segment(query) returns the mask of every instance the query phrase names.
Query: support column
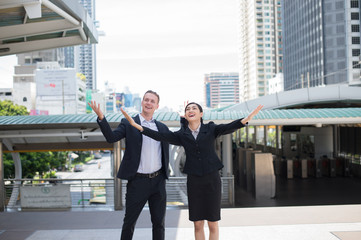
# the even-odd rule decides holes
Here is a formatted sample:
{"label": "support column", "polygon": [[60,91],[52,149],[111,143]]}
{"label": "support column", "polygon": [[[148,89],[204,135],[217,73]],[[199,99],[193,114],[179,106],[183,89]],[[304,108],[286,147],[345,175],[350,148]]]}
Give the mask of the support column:
{"label": "support column", "polygon": [[117,174],[121,161],[121,145],[122,147],[121,141],[116,141],[118,142],[114,143],[114,158],[113,167],[114,191],[114,210],[122,210],[123,206],[122,201],[122,184],[121,179],[117,178]]}
{"label": "support column", "polygon": [[266,152],[267,152],[267,144],[268,130],[268,126],[263,126],[264,130],[264,138],[263,145],[264,143],[263,151]]}
{"label": "support column", "polygon": [[338,156],[339,150],[339,129],[338,125],[334,125],[333,128],[333,156],[334,158]]}
{"label": "support column", "polygon": [[257,148],[257,126],[254,126],[254,130],[253,141],[253,149],[256,150]]}
{"label": "support column", "polygon": [[3,155],[3,146],[1,140],[0,142],[0,212],[4,212],[5,208],[5,194],[4,177],[4,172]]}
{"label": "support column", "polygon": [[[19,179],[18,180],[14,182],[14,185],[12,189],[10,198],[7,204],[7,207],[10,209],[15,207],[20,193],[20,187],[22,183],[20,179],[22,179],[22,166],[19,152],[12,152],[11,155],[14,162],[15,172],[15,179]],[[9,140],[5,139],[4,138],[3,143],[7,148],[8,150],[13,151],[14,151],[12,143]]]}
{"label": "support column", "polygon": [[249,128],[248,124],[245,128],[246,136],[245,143],[244,147],[246,148],[244,149],[247,149],[249,145],[248,139],[249,135]]}
{"label": "support column", "polygon": [[[223,177],[232,177],[233,175],[232,153],[232,134],[226,134],[228,135],[223,135],[222,140],[222,158],[224,166],[223,171]],[[228,200],[230,205],[233,206],[234,204],[234,180],[233,178],[229,180],[228,181]]]}
{"label": "support column", "polygon": [[276,154],[280,153],[279,152],[279,126],[277,125],[275,126],[276,130]]}
{"label": "support column", "polygon": [[222,160],[224,165],[223,172],[224,173],[223,176],[231,176],[233,175],[232,156],[232,134],[226,134],[228,135],[223,135],[222,142]]}

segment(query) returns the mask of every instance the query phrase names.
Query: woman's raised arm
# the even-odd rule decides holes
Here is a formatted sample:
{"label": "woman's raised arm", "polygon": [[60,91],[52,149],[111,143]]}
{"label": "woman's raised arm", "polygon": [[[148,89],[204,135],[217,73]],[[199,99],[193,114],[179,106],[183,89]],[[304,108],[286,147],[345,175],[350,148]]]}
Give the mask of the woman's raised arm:
{"label": "woman's raised arm", "polygon": [[120,109],[124,116],[129,122],[132,126],[138,129],[139,131],[143,132],[143,127],[135,122],[133,118],[128,115],[121,107]]}
{"label": "woman's raised arm", "polygon": [[243,125],[244,123],[244,125],[251,120],[252,120],[253,117],[258,114],[258,112],[262,109],[264,105],[262,105],[260,104],[257,108],[250,113],[245,119],[244,117],[241,121]]}

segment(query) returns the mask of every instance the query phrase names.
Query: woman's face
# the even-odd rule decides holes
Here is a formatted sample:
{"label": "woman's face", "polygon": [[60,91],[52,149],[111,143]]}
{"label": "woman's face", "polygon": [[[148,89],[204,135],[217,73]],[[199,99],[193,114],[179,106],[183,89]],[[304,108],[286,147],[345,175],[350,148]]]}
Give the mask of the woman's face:
{"label": "woman's face", "polygon": [[201,112],[196,104],[191,104],[187,106],[185,110],[185,117],[188,122],[195,121],[199,121],[199,123],[202,116],[203,116],[203,112]]}

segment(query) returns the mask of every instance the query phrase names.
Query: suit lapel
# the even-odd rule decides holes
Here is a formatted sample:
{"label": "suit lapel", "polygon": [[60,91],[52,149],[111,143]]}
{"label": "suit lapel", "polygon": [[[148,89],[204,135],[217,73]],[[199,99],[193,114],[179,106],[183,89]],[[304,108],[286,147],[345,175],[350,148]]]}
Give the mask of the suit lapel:
{"label": "suit lapel", "polygon": [[133,118],[137,124],[141,125],[139,114],[134,117]]}
{"label": "suit lapel", "polygon": [[[143,134],[141,134],[141,132],[135,128],[136,127],[131,126],[133,129],[134,130],[139,133],[138,135],[138,137],[139,135],[141,142],[143,138]],[[139,114],[134,117],[133,118],[136,123],[140,125],[141,125],[140,118],[139,119]]]}
{"label": "suit lapel", "polygon": [[192,141],[196,141],[196,140],[193,135],[191,131],[187,125],[184,129],[183,133],[186,137],[187,138]]}
{"label": "suit lapel", "polygon": [[201,126],[199,132],[197,136],[196,141],[200,141],[198,140],[200,139],[204,136],[205,136],[207,132],[207,128],[206,125],[205,125],[201,123]]}

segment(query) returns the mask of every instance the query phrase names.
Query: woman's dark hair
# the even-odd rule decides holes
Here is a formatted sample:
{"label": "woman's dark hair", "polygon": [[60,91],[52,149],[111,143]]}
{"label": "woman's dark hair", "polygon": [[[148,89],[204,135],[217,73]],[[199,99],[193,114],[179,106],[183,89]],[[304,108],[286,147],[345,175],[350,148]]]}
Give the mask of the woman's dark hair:
{"label": "woman's dark hair", "polygon": [[185,110],[184,111],[186,112],[187,107],[192,104],[193,104],[197,105],[197,106],[201,113],[202,111],[203,113],[203,110],[201,106],[202,105],[199,105],[200,104],[193,102],[188,103],[185,107]]}

